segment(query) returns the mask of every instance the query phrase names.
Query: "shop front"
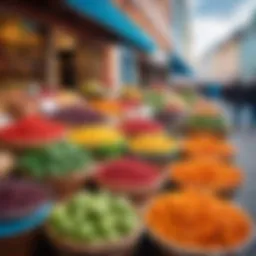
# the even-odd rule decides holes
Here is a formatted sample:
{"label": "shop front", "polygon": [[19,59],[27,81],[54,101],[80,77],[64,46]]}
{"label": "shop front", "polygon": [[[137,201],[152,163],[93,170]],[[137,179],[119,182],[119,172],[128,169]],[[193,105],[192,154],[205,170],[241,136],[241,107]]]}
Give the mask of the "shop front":
{"label": "shop front", "polygon": [[46,55],[46,29],[40,24],[24,18],[17,18],[12,15],[0,15],[0,84],[1,88],[8,86],[22,85],[38,81],[43,82],[45,75]]}
{"label": "shop front", "polygon": [[102,1],[100,7],[96,7],[94,1],[79,1],[59,0],[55,2],[47,1],[14,1],[10,5],[10,1],[1,1],[0,8],[5,14],[8,13],[7,21],[8,19],[10,24],[6,23],[5,18],[0,24],[0,43],[4,46],[1,54],[0,51],[0,81],[13,80],[26,84],[36,82],[51,88],[56,88],[60,85],[70,89],[81,85],[91,80],[98,80],[107,86],[111,86],[117,83],[119,75],[120,63],[118,62],[117,45],[121,44],[132,48],[136,48],[140,51],[151,52],[155,47],[153,40],[139,27],[135,23],[131,21],[127,15],[115,6],[114,2],[107,0]]}

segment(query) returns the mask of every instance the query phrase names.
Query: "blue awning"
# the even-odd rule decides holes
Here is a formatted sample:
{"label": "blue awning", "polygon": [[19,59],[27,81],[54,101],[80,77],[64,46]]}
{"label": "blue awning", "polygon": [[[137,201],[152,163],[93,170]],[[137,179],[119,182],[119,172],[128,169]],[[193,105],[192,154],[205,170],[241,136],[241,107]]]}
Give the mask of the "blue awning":
{"label": "blue awning", "polygon": [[173,54],[170,59],[169,66],[169,70],[171,74],[175,76],[179,76],[188,77],[193,76],[193,71],[191,67],[178,55],[177,54]]}
{"label": "blue awning", "polygon": [[84,15],[88,18],[97,23],[101,25],[108,30],[112,31],[117,34],[125,42],[132,45],[141,50],[147,52],[151,52],[155,50],[156,46],[153,40],[138,26],[120,9],[110,0],[65,0],[68,6],[74,10]]}

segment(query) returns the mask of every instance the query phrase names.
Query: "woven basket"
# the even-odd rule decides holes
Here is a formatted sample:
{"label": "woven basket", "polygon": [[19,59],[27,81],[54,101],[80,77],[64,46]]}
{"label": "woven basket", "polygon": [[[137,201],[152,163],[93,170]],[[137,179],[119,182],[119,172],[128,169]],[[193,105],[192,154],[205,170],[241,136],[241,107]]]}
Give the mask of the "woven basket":
{"label": "woven basket", "polygon": [[78,244],[66,239],[56,236],[53,231],[50,227],[46,225],[45,230],[47,236],[59,253],[58,255],[63,256],[123,256],[128,255],[127,253],[134,249],[136,244],[138,241],[143,231],[141,227],[135,230],[130,236],[123,238],[118,241],[114,242],[107,242],[102,244],[94,245],[90,245],[83,243]]}

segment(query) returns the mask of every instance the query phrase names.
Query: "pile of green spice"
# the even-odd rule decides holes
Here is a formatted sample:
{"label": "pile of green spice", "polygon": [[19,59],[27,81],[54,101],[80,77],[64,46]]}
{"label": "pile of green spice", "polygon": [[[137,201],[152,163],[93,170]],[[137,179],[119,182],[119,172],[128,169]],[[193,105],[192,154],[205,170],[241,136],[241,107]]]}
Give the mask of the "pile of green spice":
{"label": "pile of green spice", "polygon": [[68,201],[59,205],[54,208],[48,224],[51,231],[56,235],[63,238],[64,240],[67,239],[75,244],[90,245],[98,245],[120,240],[120,239],[128,237],[138,229],[139,223],[139,218],[137,213],[133,207],[129,202],[122,198],[103,193],[87,193],[83,192],[76,195]]}
{"label": "pile of green spice", "polygon": [[45,179],[51,177],[59,177],[67,175],[73,172],[84,170],[85,167],[91,163],[91,157],[87,151],[78,146],[77,146],[64,141],[49,145],[44,148],[35,149],[26,151],[19,161],[19,169],[25,172],[30,176],[34,177],[38,179]]}

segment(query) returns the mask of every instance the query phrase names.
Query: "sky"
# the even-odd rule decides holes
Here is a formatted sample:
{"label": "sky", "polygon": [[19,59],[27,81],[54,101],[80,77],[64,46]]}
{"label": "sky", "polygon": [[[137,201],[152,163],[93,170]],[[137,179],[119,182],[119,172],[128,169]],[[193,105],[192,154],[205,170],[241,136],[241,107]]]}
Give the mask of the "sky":
{"label": "sky", "polygon": [[192,33],[193,37],[192,42],[192,50],[194,59],[199,59],[212,47],[231,33],[238,27],[242,25],[247,23],[252,14],[253,11],[256,7],[256,0],[193,0],[193,12]]}

